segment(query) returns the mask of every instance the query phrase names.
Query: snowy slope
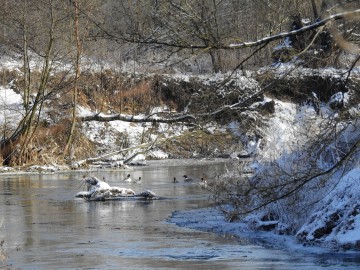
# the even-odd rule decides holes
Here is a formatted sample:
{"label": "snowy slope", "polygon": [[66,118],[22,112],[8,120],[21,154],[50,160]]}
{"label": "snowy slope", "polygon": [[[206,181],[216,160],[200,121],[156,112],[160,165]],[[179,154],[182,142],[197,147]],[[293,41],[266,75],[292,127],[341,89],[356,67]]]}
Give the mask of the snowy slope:
{"label": "snowy slope", "polygon": [[319,206],[309,218],[307,222],[303,225],[297,234],[297,238],[301,241],[307,243],[315,243],[323,245],[328,245],[345,249],[349,249],[350,248],[360,250],[360,168],[355,168],[339,179],[338,183],[335,187],[319,204]]}

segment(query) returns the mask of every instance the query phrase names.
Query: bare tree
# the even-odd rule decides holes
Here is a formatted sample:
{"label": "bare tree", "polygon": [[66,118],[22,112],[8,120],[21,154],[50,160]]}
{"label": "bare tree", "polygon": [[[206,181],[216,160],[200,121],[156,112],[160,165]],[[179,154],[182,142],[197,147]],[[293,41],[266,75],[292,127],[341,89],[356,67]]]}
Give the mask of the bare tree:
{"label": "bare tree", "polygon": [[[38,114],[41,110],[43,105],[45,93],[50,73],[51,65],[51,56],[53,52],[55,19],[54,12],[54,8],[52,0],[49,0],[48,4],[49,6],[49,17],[48,40],[47,48],[44,52],[43,61],[43,68],[41,73],[39,86],[31,108],[29,107],[30,99],[29,101],[30,91],[30,78],[29,57],[28,55],[29,51],[28,38],[27,23],[26,19],[24,20],[23,31],[23,37],[24,45],[23,49],[24,69],[24,98],[25,116],[20,123],[16,130],[10,138],[10,141],[13,142],[21,137],[20,147],[20,151],[18,155],[19,160],[18,161],[20,164],[26,162],[26,157],[29,150],[30,152],[29,146],[32,139],[38,123]],[[24,18],[26,18],[28,10],[28,2],[24,1]]]}
{"label": "bare tree", "polygon": [[[40,115],[43,109],[44,102],[55,93],[55,89],[59,90],[57,85],[54,89],[49,89],[50,73],[55,66],[56,60],[61,56],[57,42],[63,39],[58,39],[60,33],[59,31],[64,25],[66,18],[61,12],[63,6],[61,1],[52,0],[36,1],[27,0],[20,3],[12,3],[8,8],[9,16],[8,14],[6,27],[13,33],[10,41],[7,45],[11,48],[15,48],[21,52],[23,61],[23,80],[18,86],[23,97],[24,115],[11,135],[1,141],[1,150],[10,149],[2,153],[5,155],[5,162],[9,162],[17,164],[22,164],[27,162],[33,154],[33,148],[31,145],[40,120]],[[15,11],[18,12],[18,16],[13,16]]]}

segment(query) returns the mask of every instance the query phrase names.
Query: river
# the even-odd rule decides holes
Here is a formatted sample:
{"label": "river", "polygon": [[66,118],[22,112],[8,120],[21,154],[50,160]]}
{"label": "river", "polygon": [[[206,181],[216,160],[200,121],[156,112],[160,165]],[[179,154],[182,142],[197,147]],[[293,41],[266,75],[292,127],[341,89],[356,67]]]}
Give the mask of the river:
{"label": "river", "polygon": [[[211,205],[208,191],[201,188],[197,184],[186,183],[180,178],[185,174],[198,179],[205,173],[209,176],[221,175],[227,165],[222,161],[188,161],[149,162],[149,166],[138,167],[131,171],[104,170],[92,171],[91,175],[103,178],[112,186],[130,187],[137,192],[150,189],[165,199],[150,201],[123,201],[89,202],[73,197],[79,190],[80,180],[85,172],[73,172],[50,174],[9,174],[0,176],[0,241],[4,241],[0,252],[8,258],[0,260],[0,269],[251,269],[337,269],[358,269],[360,265],[342,258],[336,260],[316,254],[295,254],[280,248],[257,244],[252,241],[179,227],[168,221],[174,211],[201,208]],[[133,179],[142,178],[142,182],[138,184],[123,183],[122,181],[129,172]],[[178,179],[178,184],[171,181],[174,177]]]}

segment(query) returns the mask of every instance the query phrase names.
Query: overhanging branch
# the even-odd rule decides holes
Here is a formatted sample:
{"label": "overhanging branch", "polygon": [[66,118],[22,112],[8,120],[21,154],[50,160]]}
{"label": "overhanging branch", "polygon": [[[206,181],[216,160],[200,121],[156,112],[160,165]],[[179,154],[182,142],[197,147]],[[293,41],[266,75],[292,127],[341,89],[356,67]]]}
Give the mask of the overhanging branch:
{"label": "overhanging branch", "polygon": [[307,26],[305,26],[297,30],[294,30],[289,32],[285,32],[270,36],[254,41],[247,42],[243,42],[236,44],[231,44],[227,46],[225,46],[219,49],[238,49],[246,47],[252,47],[257,46],[271,42],[280,39],[297,35],[316,29],[328,23],[328,22],[347,18],[360,15],[360,9],[357,9],[357,10],[335,14],[324,19],[316,22]]}
{"label": "overhanging branch", "polygon": [[187,42],[189,41],[182,40],[179,42],[173,42],[165,40],[162,40],[151,37],[141,38],[132,36],[128,37],[124,35],[117,35],[108,30],[103,27],[88,15],[84,13],[89,19],[93,23],[98,27],[103,34],[102,38],[110,38],[116,41],[128,42],[129,43],[153,45],[159,45],[167,47],[173,47],[183,49],[217,49],[228,50],[241,49],[247,47],[255,47],[261,45],[270,43],[270,42],[288,37],[294,36],[313,30],[325,25],[329,22],[353,17],[356,16],[360,16],[360,9],[347,12],[338,13],[296,30],[281,33],[270,36],[257,40],[230,44],[226,45],[220,44],[191,44]]}

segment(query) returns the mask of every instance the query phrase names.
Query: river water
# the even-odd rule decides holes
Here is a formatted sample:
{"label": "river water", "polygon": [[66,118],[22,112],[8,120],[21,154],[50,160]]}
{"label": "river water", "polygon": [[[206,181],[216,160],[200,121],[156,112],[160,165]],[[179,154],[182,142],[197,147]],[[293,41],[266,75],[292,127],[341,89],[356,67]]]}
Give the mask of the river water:
{"label": "river water", "polygon": [[[0,241],[4,241],[0,251],[0,269],[254,269],[338,269],[358,269],[360,265],[342,258],[334,259],[314,254],[294,254],[283,249],[260,245],[246,239],[226,237],[176,226],[167,220],[174,211],[206,207],[210,205],[209,193],[195,184],[184,183],[180,177],[185,174],[199,179],[204,173],[209,176],[220,175],[226,168],[225,162],[181,161],[151,162],[149,166],[136,168],[130,172],[132,179],[143,178],[140,184],[121,183],[129,171],[94,171],[90,174],[104,179],[112,186],[130,187],[137,192],[150,189],[166,199],[150,201],[123,201],[89,202],[73,197],[79,190],[80,180],[85,172],[77,172],[53,174],[0,175]],[[179,178],[179,183],[172,183],[173,176]]]}

